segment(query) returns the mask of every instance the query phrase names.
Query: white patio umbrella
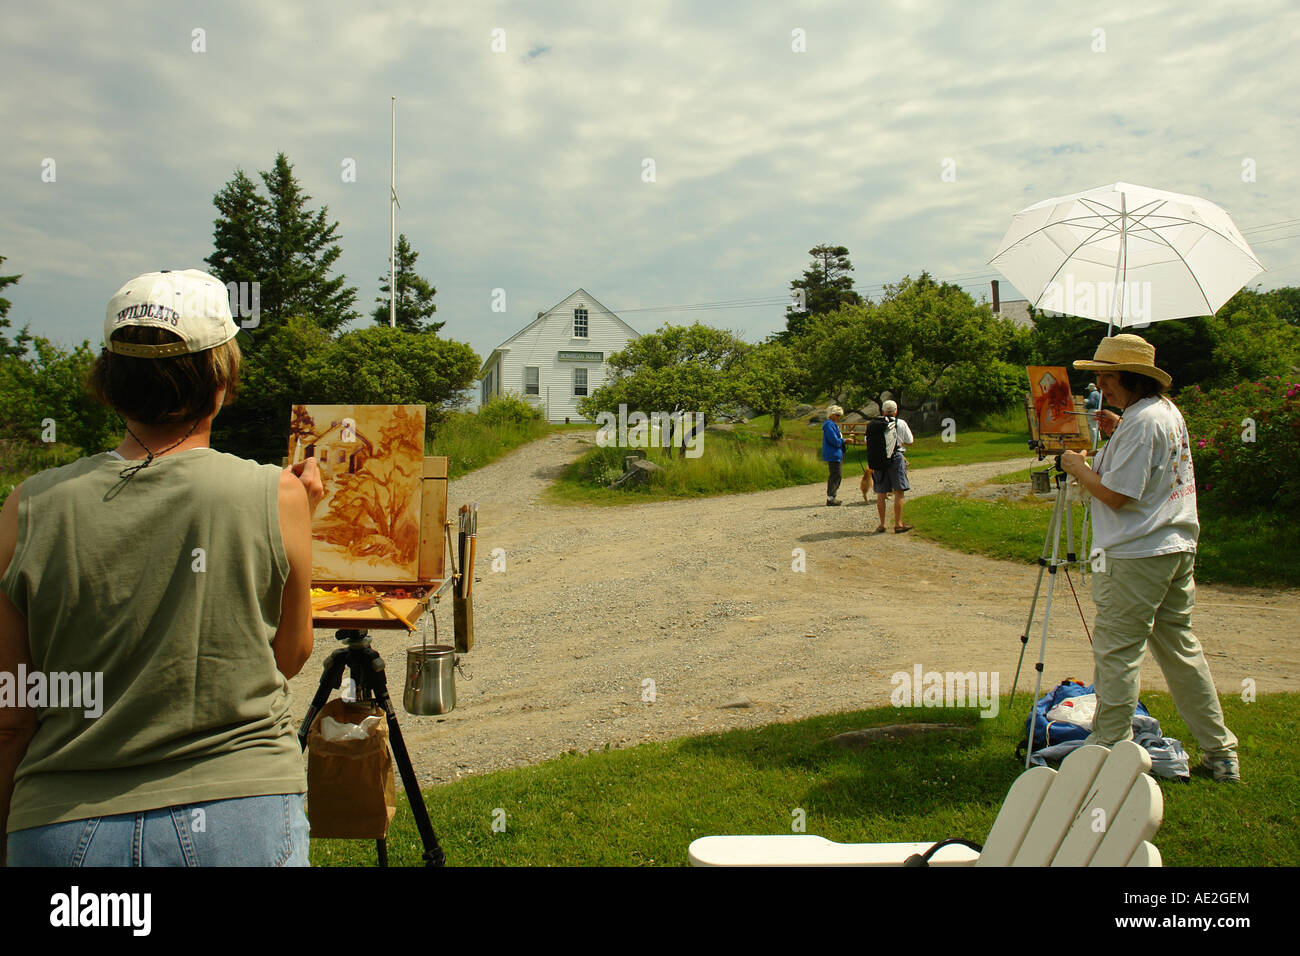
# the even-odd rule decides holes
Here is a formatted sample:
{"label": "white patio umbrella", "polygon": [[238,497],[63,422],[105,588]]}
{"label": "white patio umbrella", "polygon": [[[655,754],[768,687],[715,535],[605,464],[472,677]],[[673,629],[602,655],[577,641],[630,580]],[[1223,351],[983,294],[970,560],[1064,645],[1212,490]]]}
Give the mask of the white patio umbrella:
{"label": "white patio umbrella", "polygon": [[1240,288],[1264,269],[1224,209],[1202,198],[1119,182],[1075,194],[1046,200],[1017,212],[991,263],[1038,308],[1108,322],[1108,333],[1155,321],[1214,314]]}

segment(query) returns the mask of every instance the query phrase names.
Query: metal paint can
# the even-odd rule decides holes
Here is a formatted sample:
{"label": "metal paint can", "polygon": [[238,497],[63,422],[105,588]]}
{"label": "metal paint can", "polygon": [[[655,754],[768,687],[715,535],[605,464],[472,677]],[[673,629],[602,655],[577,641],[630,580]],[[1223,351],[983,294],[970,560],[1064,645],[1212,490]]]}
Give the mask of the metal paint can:
{"label": "metal paint can", "polygon": [[454,669],[458,663],[453,646],[420,644],[408,647],[407,658],[407,674],[403,697],[404,708],[413,715],[426,716],[446,714],[454,708],[456,702],[455,679]]}

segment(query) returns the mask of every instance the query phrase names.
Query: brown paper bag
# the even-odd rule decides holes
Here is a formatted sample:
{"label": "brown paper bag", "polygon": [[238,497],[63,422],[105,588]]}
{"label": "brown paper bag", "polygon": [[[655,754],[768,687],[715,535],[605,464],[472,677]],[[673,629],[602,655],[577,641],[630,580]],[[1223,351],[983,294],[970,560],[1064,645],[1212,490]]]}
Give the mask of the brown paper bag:
{"label": "brown paper bag", "polygon": [[385,837],[396,809],[394,773],[386,720],[381,720],[378,731],[364,740],[326,741],[321,732],[322,720],[328,716],[341,723],[357,723],[374,714],[385,717],[383,710],[376,705],[353,703],[334,698],[327,702],[314,719],[308,735],[308,787],[307,810],[313,838],[342,838],[377,839]]}

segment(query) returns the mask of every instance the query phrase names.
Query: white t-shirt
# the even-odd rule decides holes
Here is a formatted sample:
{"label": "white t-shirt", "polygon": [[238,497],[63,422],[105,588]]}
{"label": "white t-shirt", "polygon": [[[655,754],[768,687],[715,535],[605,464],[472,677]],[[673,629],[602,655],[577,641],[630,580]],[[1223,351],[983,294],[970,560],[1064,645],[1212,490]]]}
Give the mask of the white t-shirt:
{"label": "white t-shirt", "polygon": [[1159,397],[1147,397],[1127,408],[1111,439],[1094,460],[1093,467],[1106,488],[1134,499],[1117,510],[1097,501],[1092,504],[1093,545],[1113,558],[1136,558],[1196,550],[1199,534],[1195,482],[1188,430],[1180,411],[1170,402]]}
{"label": "white t-shirt", "polygon": [[892,457],[898,449],[900,443],[904,446],[909,445],[914,442],[914,438],[907,423],[896,417],[892,419],[895,427],[892,429],[886,428],[886,451],[887,457]]}

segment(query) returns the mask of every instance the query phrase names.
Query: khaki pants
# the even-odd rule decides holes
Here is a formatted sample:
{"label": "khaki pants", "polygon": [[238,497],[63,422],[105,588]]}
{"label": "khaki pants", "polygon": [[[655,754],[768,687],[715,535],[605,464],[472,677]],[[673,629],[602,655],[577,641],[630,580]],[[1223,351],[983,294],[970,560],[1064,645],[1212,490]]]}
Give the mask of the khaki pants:
{"label": "khaki pants", "polygon": [[1175,707],[1204,752],[1214,757],[1236,753],[1237,739],[1225,726],[1219,700],[1201,645],[1189,627],[1195,596],[1193,573],[1195,556],[1191,551],[1145,558],[1115,559],[1106,556],[1104,571],[1094,573],[1092,588],[1097,611],[1093,635],[1096,689],[1098,702],[1092,733],[1086,742],[1109,746],[1132,737],[1131,724],[1139,694],[1141,665],[1148,642],[1168,684]]}

